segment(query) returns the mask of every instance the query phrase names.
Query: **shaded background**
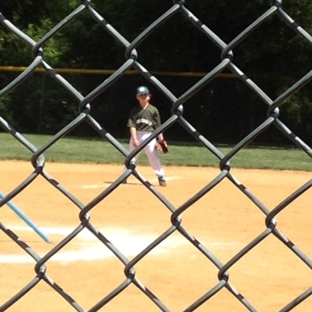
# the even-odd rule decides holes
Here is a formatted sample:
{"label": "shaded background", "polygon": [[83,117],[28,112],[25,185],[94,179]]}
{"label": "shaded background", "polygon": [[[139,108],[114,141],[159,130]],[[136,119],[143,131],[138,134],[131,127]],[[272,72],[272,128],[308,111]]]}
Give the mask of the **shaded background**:
{"label": "shaded background", "polygon": [[[141,43],[137,49],[139,62],[150,71],[178,97],[184,93],[207,73],[220,63],[221,50],[180,14],[175,14]],[[275,15],[234,49],[234,63],[249,77],[273,100],[289,88],[311,69],[311,44],[299,36]],[[214,143],[233,143],[239,141],[265,120],[268,107],[239,80],[230,76],[221,77],[215,79],[184,104],[184,116],[197,130]],[[78,114],[78,101],[47,74],[37,72],[30,77],[11,93],[0,99],[0,115],[22,133],[52,134],[61,129]],[[124,48],[92,18],[85,12],[50,39],[44,49],[44,60],[54,68],[83,69],[101,69],[116,70],[126,61]],[[148,85],[152,94],[152,103],[159,108],[163,122],[171,115],[171,102],[140,75],[126,74],[92,102],[91,115],[108,131],[117,138],[128,137],[126,122],[130,110],[136,103],[134,93],[138,85]],[[254,3],[223,1],[186,1],[185,6],[208,27],[225,42],[229,43],[270,7],[270,1],[258,1]],[[0,4],[2,14],[30,37],[37,41],[78,6],[80,1],[67,1],[57,0],[53,2],[13,1],[3,0]],[[172,1],[133,1],[92,1],[91,6],[126,39],[131,42],[148,26],[172,6]],[[312,126],[310,121],[312,116],[311,90],[309,84],[280,106],[280,118],[296,135],[311,145]],[[29,66],[32,60],[31,48],[0,25],[0,58],[3,66]],[[109,75],[97,74],[62,74],[84,97],[106,79]],[[310,19],[312,14],[312,4],[308,1],[284,3],[283,9],[307,31],[311,31]],[[273,126],[251,143],[275,145],[292,145],[290,141]],[[166,138],[178,141],[189,141],[191,137],[177,124],[167,130]],[[20,73],[0,70],[0,88],[3,88]],[[91,128],[82,125],[69,135],[78,136],[97,136]]]}

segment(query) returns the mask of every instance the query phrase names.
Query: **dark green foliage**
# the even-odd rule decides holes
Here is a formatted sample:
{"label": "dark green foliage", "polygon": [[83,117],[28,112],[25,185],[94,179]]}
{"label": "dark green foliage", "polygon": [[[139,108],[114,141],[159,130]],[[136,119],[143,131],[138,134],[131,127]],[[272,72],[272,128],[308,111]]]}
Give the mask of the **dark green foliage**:
{"label": "dark green foliage", "polygon": [[[233,63],[250,78],[274,101],[312,68],[311,42],[298,35],[275,14],[233,49]],[[267,105],[238,79],[216,78],[184,104],[184,117],[201,133],[210,140],[217,142],[237,142],[253,130],[267,118]],[[178,12],[154,31],[136,47],[139,62],[150,71],[183,72],[199,72],[206,74],[221,62],[221,49],[182,15]],[[20,131],[35,133],[56,133],[78,115],[78,100],[63,87],[46,74],[35,73],[13,92],[0,99],[0,115]],[[117,69],[126,61],[125,48],[85,10],[50,39],[44,46],[44,60],[54,68]],[[160,110],[163,121],[171,117],[171,102],[140,75],[126,75],[92,101],[91,115],[111,133],[119,138],[127,136],[126,122],[129,110],[135,103],[134,90],[138,85],[147,84],[153,93],[152,101]],[[184,4],[200,21],[227,44],[270,8],[271,1],[189,1]],[[83,2],[77,0],[33,1],[27,0],[1,0],[0,13],[34,40],[38,41]],[[90,4],[103,18],[103,23],[108,24],[130,42],[159,17],[172,7],[172,1],[139,1],[93,0]],[[280,119],[310,145],[312,135],[311,119],[312,111],[312,92],[308,85],[280,105]],[[0,57],[2,65],[29,66],[33,59],[32,48],[0,24]],[[283,9],[311,35],[311,29],[312,4],[309,0],[283,2]],[[106,79],[108,75],[84,75],[62,74],[84,97]],[[179,98],[202,77],[184,77],[155,75]],[[283,144],[291,143],[276,129],[272,127],[255,139],[258,143]],[[169,137],[178,140],[193,140],[178,123],[166,131]],[[18,75],[1,71],[0,80],[0,90]],[[75,135],[84,136],[94,134],[94,130],[83,126],[75,131]]]}

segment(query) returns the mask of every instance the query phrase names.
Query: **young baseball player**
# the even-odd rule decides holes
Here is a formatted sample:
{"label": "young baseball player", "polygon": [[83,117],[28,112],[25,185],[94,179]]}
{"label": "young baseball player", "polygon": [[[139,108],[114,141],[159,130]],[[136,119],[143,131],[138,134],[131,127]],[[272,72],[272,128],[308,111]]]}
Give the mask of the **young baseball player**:
{"label": "young baseball player", "polygon": [[[151,135],[151,133],[161,125],[161,120],[159,112],[157,108],[149,103],[151,96],[150,92],[146,86],[139,86],[136,91],[136,97],[138,101],[138,105],[131,110],[127,125],[129,128],[131,137],[130,138],[129,147],[130,151],[131,151]],[[156,138],[149,142],[148,144],[144,149],[147,156],[150,164],[156,175],[160,186],[168,186],[164,178],[164,171],[161,164],[158,154],[156,146]],[[162,132],[158,136],[158,140],[164,140]],[[139,153],[135,157],[137,163],[139,157]]]}

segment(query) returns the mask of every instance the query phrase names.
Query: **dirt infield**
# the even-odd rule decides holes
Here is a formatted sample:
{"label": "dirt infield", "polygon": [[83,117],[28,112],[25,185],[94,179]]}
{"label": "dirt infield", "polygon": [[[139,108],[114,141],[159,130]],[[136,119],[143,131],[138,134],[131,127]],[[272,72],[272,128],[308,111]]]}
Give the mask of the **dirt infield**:
{"label": "dirt infield", "polygon": [[[224,264],[266,229],[264,214],[239,190],[229,180],[224,180],[190,208],[182,214],[182,225]],[[229,269],[229,281],[259,312],[279,311],[295,298],[311,287],[312,273],[310,268],[271,234]],[[175,232],[135,266],[137,278],[159,298],[171,312],[184,310],[218,283],[218,269],[179,233]],[[156,197],[131,176],[126,185],[121,185],[90,212],[90,222],[98,229],[130,260],[171,226],[169,210],[161,204]],[[47,275],[77,301],[87,311],[125,280],[124,265],[91,234],[84,230],[47,263]],[[0,211],[1,223],[12,230],[42,257],[80,224],[79,209],[44,179],[40,176],[16,197],[12,200],[53,242],[47,243],[33,231],[6,204]],[[83,204],[87,204],[121,174],[122,166],[86,164],[61,164],[47,163],[45,169],[54,179],[78,198]],[[271,211],[289,195],[312,178],[310,172],[232,169],[232,174],[254,194]],[[4,232],[0,231],[1,253],[0,258],[0,306],[35,278],[34,261],[9,238]],[[218,175],[219,169],[205,168],[171,167],[165,168],[168,185],[165,189],[159,187],[150,167],[139,167],[139,171],[177,208]],[[277,228],[311,259],[312,255],[312,228],[311,189],[299,197],[277,216]],[[44,282],[41,282],[8,310],[14,312],[31,311],[36,312],[75,311],[64,299]],[[131,284],[99,311],[138,312],[156,312],[161,310],[135,286]],[[6,161],[0,163],[0,192],[6,194],[27,178],[34,171],[30,163]],[[234,312],[247,310],[228,290],[223,289],[195,311],[219,311]],[[292,311],[311,311],[312,300],[311,296]]]}

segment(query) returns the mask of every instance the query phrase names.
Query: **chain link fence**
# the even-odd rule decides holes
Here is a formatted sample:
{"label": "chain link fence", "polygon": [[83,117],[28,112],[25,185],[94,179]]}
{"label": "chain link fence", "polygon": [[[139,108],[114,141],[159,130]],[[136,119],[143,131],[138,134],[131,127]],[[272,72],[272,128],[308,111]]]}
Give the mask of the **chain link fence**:
{"label": "chain link fence", "polygon": [[[235,64],[232,51],[266,20],[276,15],[299,35],[311,44],[312,36],[302,28],[284,11],[280,0],[273,5],[248,27],[229,43],[225,42],[190,11],[184,1],[174,1],[173,5],[164,14],[160,16],[131,42],[126,39],[93,8],[90,1],[85,1],[38,41],[35,41],[20,30],[0,13],[1,24],[32,48],[33,60],[26,70],[0,91],[0,98],[4,97],[27,79],[39,67],[43,67],[48,74],[79,101],[79,115],[58,132],[54,134],[49,141],[37,148],[2,117],[0,116],[0,126],[32,153],[31,162],[34,170],[28,177],[0,201],[0,206],[3,206],[25,189],[36,179],[41,176],[79,209],[79,225],[64,239],[42,257],[33,249],[16,235],[9,225],[0,222],[0,229],[26,253],[35,261],[36,276],[10,299],[5,302],[1,302],[0,311],[4,311],[10,308],[42,280],[56,293],[69,303],[73,310],[84,311],[83,307],[59,285],[52,281],[47,274],[47,263],[56,254],[83,230],[90,231],[124,266],[125,280],[93,306],[89,311],[98,311],[114,298],[123,292],[130,284],[134,285],[156,305],[160,311],[172,311],[136,277],[135,266],[157,246],[171,236],[174,232],[178,232],[214,265],[218,272],[218,282],[183,311],[194,311],[217,294],[222,289],[227,289],[241,304],[243,310],[258,311],[256,307],[233,286],[228,275],[232,266],[269,236],[274,236],[292,253],[311,269],[312,262],[308,255],[282,233],[277,226],[276,217],[297,198],[311,189],[312,180],[308,181],[288,196],[271,211],[230,172],[231,166],[230,161],[238,152],[263,132],[274,126],[300,149],[311,157],[312,151],[310,147],[287,127],[279,117],[279,107],[291,96],[311,80],[311,70],[276,99],[272,99]],[[178,124],[211,153],[216,157],[220,170],[217,176],[179,207],[175,207],[160,191],[153,186],[137,171],[134,156],[141,152],[148,143],[174,124]],[[240,141],[225,155],[205,137],[198,132],[195,125],[190,124],[183,116],[183,107],[187,101],[225,70],[229,70],[258,96],[267,107],[267,119]],[[219,48],[221,52],[220,63],[178,98],[138,60],[136,48],[158,27],[177,14],[180,14]],[[261,234],[225,263],[221,262],[212,252],[198,241],[181,223],[183,212],[192,209],[192,205],[210,192],[213,188],[227,179],[244,194],[263,214],[266,226]],[[55,71],[44,59],[44,46],[47,41],[58,33],[63,27],[79,17],[82,12],[87,12],[106,31],[118,41],[125,51],[126,59],[122,66],[114,71],[110,76],[87,95],[83,95],[62,76]],[[83,123],[88,124],[104,139],[110,142],[113,147],[124,157],[126,170],[98,196],[85,205],[62,185],[55,183],[53,178],[45,169],[45,153],[59,140]],[[91,102],[111,86],[130,69],[136,69],[149,83],[153,85],[171,101],[171,116],[142,144],[130,153],[121,143],[97,122],[90,114]],[[92,224],[89,213],[104,199],[118,188],[130,175],[135,176],[171,213],[171,223],[168,229],[140,253],[135,256],[131,261]],[[290,302],[286,302],[281,312],[290,311],[310,296],[312,292],[312,286]]]}

